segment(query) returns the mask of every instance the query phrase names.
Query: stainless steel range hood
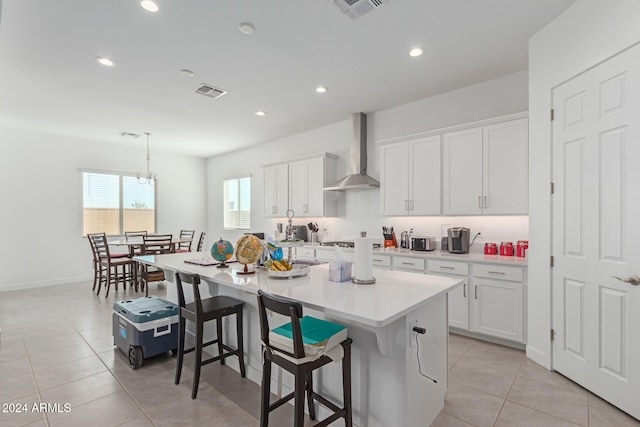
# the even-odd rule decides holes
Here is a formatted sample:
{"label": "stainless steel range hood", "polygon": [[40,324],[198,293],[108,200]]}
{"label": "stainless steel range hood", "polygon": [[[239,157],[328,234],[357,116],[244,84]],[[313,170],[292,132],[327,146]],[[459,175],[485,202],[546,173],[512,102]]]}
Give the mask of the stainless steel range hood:
{"label": "stainless steel range hood", "polygon": [[367,122],[365,113],[356,113],[352,115],[353,135],[351,150],[351,174],[339,180],[334,185],[324,188],[325,191],[341,191],[356,190],[375,189],[380,187],[379,181],[367,175]]}

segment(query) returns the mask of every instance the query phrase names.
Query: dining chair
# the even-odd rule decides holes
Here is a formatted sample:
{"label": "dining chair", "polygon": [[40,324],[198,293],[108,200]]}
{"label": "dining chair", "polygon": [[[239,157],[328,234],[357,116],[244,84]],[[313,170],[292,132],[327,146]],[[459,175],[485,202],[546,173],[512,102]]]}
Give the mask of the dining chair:
{"label": "dining chair", "polygon": [[[172,234],[168,234],[166,235],[152,235],[142,236],[141,255],[155,255],[172,253],[173,251]],[[165,275],[163,270],[156,267],[140,263],[141,281],[141,291],[145,291],[145,295],[148,296],[148,284],[151,282],[165,281]]]}
{"label": "dining chair", "polygon": [[[308,316],[303,316],[303,307],[299,301],[269,294],[258,290],[258,312],[262,345],[262,355],[263,363],[261,389],[261,404],[260,427],[267,427],[269,423],[269,413],[294,398],[294,427],[303,427],[304,421],[305,394],[311,420],[316,420],[315,400],[330,410],[332,414],[314,426],[326,426],[340,418],[344,418],[345,427],[352,427],[351,372],[351,349],[352,339],[347,337],[347,328],[338,324]],[[313,391],[313,370],[342,359],[343,408],[341,408],[323,396]],[[294,375],[294,391],[270,404],[270,396],[271,374],[272,362]],[[289,317],[290,322],[274,329],[270,329],[268,311]]]}
{"label": "dining chair", "polygon": [[130,257],[125,254],[110,254],[108,241],[105,233],[88,234],[94,255],[94,267],[97,277],[94,276],[94,289],[97,281],[98,287],[96,294],[99,295],[103,283],[107,289],[105,296],[107,298],[112,282],[117,292],[118,287],[118,283],[122,283],[124,291],[128,281],[132,287],[135,283],[134,276],[134,267],[135,263]]}
{"label": "dining chair", "polygon": [[202,251],[204,243],[206,233],[205,232],[201,232],[197,246],[197,250],[198,252]]}
{"label": "dining chair", "polygon": [[[183,365],[184,353],[195,352],[193,372],[192,399],[196,398],[198,390],[201,367],[219,360],[223,366],[226,358],[234,355],[238,357],[241,377],[245,377],[245,370],[243,344],[243,308],[244,302],[229,296],[221,295],[204,298],[200,295],[199,286],[201,282],[200,276],[178,271],[175,276],[180,311],[178,337],[178,357],[176,366],[175,385],[179,384]],[[234,314],[236,318],[236,333],[237,345],[235,349],[223,343],[223,318]],[[185,350],[186,320],[193,322],[195,326],[195,345],[191,348]],[[204,343],[204,323],[215,319],[216,329],[216,339]],[[217,343],[218,355],[202,361],[203,348]],[[194,301],[186,304],[184,289],[185,284],[190,284],[192,288]]]}
{"label": "dining chair", "polygon": [[190,239],[189,241],[181,242],[178,245],[175,251],[181,253],[187,252],[191,252],[192,241],[196,230],[180,230],[180,240]]}
{"label": "dining chair", "polygon": [[[141,238],[148,235],[148,233],[145,229],[140,231],[125,231],[125,240],[128,241],[132,239]],[[131,257],[136,256],[141,254],[140,246],[136,245],[130,245],[129,248],[129,254]],[[134,265],[134,269],[135,287],[137,291],[138,285],[138,278],[140,273],[138,268],[138,264],[136,262]]]}

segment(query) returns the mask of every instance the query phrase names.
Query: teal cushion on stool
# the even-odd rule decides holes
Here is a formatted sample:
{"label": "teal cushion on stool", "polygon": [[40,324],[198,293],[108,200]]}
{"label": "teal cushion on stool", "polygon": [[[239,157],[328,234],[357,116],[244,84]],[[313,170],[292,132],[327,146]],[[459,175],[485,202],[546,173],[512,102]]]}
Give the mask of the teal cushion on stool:
{"label": "teal cushion on stool", "polygon": [[[304,348],[306,358],[317,358],[327,353],[347,338],[347,328],[342,325],[309,316],[304,316],[300,321],[300,326]],[[290,322],[270,331],[269,338],[270,343],[274,346],[289,353],[293,353],[292,328]]]}

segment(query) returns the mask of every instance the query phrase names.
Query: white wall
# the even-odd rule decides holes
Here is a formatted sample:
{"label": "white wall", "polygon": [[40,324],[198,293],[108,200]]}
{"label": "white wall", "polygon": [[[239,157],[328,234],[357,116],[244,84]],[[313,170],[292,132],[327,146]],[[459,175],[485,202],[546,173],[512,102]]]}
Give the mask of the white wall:
{"label": "white wall", "polygon": [[[90,246],[86,238],[82,236],[82,193],[80,168],[124,172],[144,172],[146,168],[146,145],[142,142],[131,145],[108,144],[24,131],[0,128],[0,218],[2,242],[0,246],[0,291],[86,280],[92,277]],[[181,228],[204,230],[206,221],[205,159],[155,152],[152,147],[151,168],[159,177],[157,192],[157,231],[177,234]]]}
{"label": "white wall", "polygon": [[[390,109],[368,114],[368,167],[370,175],[379,179],[379,156],[376,142],[384,140],[527,110],[527,71],[511,75]],[[346,117],[344,121],[232,153],[211,158],[207,161],[208,205],[208,229],[211,238],[222,237],[234,243],[241,233],[237,231],[226,231],[222,229],[222,182],[224,178],[248,173],[252,174],[252,230],[272,234],[278,222],[286,223],[286,218],[272,219],[263,217],[263,165],[328,151],[338,155],[338,179],[348,173],[351,130],[350,119]],[[367,231],[370,236],[381,236],[381,225],[393,225],[399,238],[399,232],[414,227],[417,234],[440,236],[441,224],[470,226],[472,230],[482,226],[487,240],[493,241],[526,239],[528,235],[527,216],[501,217],[417,217],[405,218],[380,216],[380,190],[365,190],[339,193],[339,216],[335,218],[294,219],[294,224],[306,224],[311,221],[318,222],[321,229],[327,226],[332,240],[356,237],[359,231]],[[472,249],[481,250],[481,242]]]}
{"label": "white wall", "polygon": [[530,161],[530,225],[528,335],[527,356],[546,367],[551,367],[551,351],[549,335],[551,315],[550,311],[551,303],[549,258],[551,254],[551,226],[550,222],[551,200],[549,185],[551,178],[551,130],[549,114],[552,103],[551,96],[553,88],[629,46],[640,41],[640,3],[636,0],[579,0],[555,20],[530,39],[529,75]]}

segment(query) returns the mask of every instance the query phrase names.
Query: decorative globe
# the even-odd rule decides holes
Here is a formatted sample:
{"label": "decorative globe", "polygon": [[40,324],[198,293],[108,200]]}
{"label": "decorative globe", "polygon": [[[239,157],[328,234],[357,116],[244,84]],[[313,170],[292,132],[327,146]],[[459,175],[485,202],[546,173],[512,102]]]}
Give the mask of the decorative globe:
{"label": "decorative globe", "polygon": [[251,264],[257,262],[262,255],[263,247],[261,240],[253,235],[242,235],[236,243],[236,258],[239,263],[244,264]]}
{"label": "decorative globe", "polygon": [[234,250],[233,245],[228,241],[224,240],[221,238],[213,244],[210,250],[211,255],[215,260],[223,263],[229,259],[233,256]]}

